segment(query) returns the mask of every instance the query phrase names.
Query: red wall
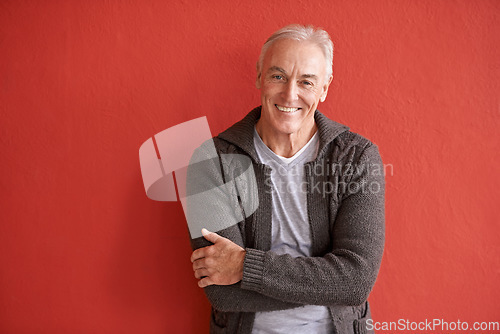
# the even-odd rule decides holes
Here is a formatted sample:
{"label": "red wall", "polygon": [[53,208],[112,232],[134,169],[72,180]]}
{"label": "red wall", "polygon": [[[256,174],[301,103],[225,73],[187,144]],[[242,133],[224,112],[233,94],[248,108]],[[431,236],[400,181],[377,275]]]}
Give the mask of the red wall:
{"label": "red wall", "polygon": [[180,204],[153,202],[145,196],[138,159],[138,147],[155,133],[174,125],[206,114],[214,135],[228,127],[259,103],[259,92],[254,86],[254,66],[261,44],[274,30],[289,23],[312,23],[329,30],[335,43],[334,78],[328,99],[320,108],[327,115],[379,144],[385,164],[391,164],[394,172],[387,176],[387,243],[380,276],[370,299],[376,321],[443,319],[450,321],[500,321],[500,300],[499,151],[500,1],[447,1],[255,1],[251,2],[167,1],[60,1],[1,1],[0,6],[0,150],[2,157],[0,184],[0,333],[206,333],[210,309],[192,274],[187,230]]}

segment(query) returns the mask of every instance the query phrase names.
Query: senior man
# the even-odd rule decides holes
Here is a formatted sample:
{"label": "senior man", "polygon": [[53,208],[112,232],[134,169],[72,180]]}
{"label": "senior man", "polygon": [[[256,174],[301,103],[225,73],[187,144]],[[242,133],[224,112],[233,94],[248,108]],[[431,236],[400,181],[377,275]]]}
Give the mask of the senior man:
{"label": "senior man", "polygon": [[332,78],[333,44],[324,30],[292,24],[277,31],[264,43],[257,65],[257,87],[261,93],[261,104],[240,121],[213,139],[217,154],[239,154],[249,158],[255,174],[259,205],[255,211],[239,223],[214,233],[204,229],[201,237],[192,239],[193,252],[191,258],[195,275],[212,305],[211,333],[342,333],[367,333],[366,322],[370,317],[367,299],[378,274],[384,246],[384,180],[382,165],[377,146],[344,126],[329,119],[316,109],[326,98]]}

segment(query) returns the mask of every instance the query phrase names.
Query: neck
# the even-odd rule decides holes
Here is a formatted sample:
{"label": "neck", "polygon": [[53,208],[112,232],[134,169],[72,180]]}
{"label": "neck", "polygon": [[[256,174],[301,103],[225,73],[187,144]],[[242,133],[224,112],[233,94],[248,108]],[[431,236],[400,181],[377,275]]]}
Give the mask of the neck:
{"label": "neck", "polygon": [[284,133],[278,132],[264,126],[260,119],[256,125],[256,129],[263,142],[267,146],[276,154],[283,157],[288,158],[294,155],[307,144],[317,131],[317,127],[314,120],[312,126],[305,128],[304,127],[293,133]]}

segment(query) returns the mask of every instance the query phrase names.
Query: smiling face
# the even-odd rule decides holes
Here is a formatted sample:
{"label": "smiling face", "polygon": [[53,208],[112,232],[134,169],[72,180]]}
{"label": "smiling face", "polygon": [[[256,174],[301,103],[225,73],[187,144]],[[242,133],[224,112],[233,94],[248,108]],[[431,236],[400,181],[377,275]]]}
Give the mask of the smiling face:
{"label": "smiling face", "polygon": [[259,127],[269,135],[274,136],[289,135],[308,136],[315,127],[314,118],[314,113],[319,102],[325,100],[331,79],[325,80],[326,75],[325,58],[320,48],[311,42],[282,39],[274,43],[266,52],[263,62],[261,75],[257,82],[257,86],[261,91],[262,112]]}

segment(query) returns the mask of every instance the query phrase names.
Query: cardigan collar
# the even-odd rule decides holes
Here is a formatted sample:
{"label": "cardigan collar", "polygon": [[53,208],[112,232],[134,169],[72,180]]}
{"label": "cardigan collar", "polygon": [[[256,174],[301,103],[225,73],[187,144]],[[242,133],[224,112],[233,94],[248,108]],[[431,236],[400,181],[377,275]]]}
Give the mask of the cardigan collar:
{"label": "cardigan collar", "polygon": [[[240,121],[218,135],[219,138],[227,141],[237,146],[247,153],[254,161],[258,162],[257,154],[254,145],[254,128],[261,114],[261,106],[255,108]],[[327,145],[336,138],[339,134],[350,129],[346,126],[329,119],[318,110],[316,110],[314,116],[316,124],[318,128],[319,140],[320,140],[317,158],[320,158],[325,153]]]}

